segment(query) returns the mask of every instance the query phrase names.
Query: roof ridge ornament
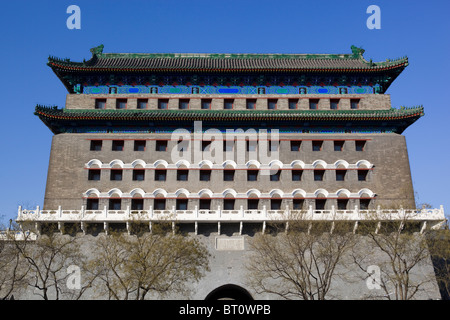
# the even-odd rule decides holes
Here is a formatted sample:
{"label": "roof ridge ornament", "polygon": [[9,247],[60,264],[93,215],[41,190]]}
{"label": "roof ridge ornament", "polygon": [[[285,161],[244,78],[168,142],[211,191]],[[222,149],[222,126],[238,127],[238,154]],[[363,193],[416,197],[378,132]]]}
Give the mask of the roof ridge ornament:
{"label": "roof ridge ornament", "polygon": [[96,55],[101,54],[103,53],[104,45],[102,44],[98,46],[90,49],[90,53],[91,52],[93,56]]}
{"label": "roof ridge ornament", "polygon": [[353,45],[351,47],[352,53],[352,57],[355,58],[362,58],[365,51],[362,47],[359,48]]}

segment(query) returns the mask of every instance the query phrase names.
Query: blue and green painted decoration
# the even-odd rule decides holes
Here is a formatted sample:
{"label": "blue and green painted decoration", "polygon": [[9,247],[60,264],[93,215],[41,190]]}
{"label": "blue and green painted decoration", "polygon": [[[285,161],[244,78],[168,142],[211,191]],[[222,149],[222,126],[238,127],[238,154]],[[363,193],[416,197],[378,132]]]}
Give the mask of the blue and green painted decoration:
{"label": "blue and green painted decoration", "polygon": [[187,86],[183,85],[175,86],[168,85],[162,86],[133,86],[125,85],[123,86],[87,86],[83,87],[83,94],[224,94],[228,95],[239,94],[275,94],[279,95],[288,94],[370,94],[378,92],[379,85],[371,86],[272,86],[268,87],[244,86]]}

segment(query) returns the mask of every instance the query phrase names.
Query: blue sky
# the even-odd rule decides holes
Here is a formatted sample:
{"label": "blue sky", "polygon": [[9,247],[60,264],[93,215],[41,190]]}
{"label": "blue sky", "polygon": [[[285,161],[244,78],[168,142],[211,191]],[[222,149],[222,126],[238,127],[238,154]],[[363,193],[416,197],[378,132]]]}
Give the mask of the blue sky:
{"label": "blue sky", "polygon": [[[19,1],[2,2],[0,25],[2,32],[2,48],[0,55],[2,107],[0,133],[3,138],[0,178],[0,223],[16,217],[18,205],[34,206],[43,204],[52,133],[33,113],[36,104],[64,106],[67,92],[61,83],[46,64],[49,55],[80,61],[91,58],[89,49],[100,44],[105,44],[104,52],[128,52],[239,53],[350,53],[351,44],[366,49],[365,58],[380,61],[408,56],[410,64],[388,90],[394,107],[424,105],[426,115],[405,131],[414,186],[419,202],[426,202],[436,207],[442,204],[450,214],[449,184],[450,108],[447,92],[448,86],[450,39],[450,1],[412,1],[348,0],[344,1],[256,0],[230,0],[224,1],[188,0],[68,1]],[[81,10],[81,30],[69,30],[66,26],[67,6],[77,4]],[[381,30],[370,30],[366,27],[367,7],[373,4],[381,8]]]}

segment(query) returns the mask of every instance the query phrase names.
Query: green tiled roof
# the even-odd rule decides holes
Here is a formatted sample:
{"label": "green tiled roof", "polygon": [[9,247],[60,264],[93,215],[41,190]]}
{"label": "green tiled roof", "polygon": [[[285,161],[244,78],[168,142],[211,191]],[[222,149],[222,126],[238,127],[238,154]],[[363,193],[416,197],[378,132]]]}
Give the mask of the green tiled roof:
{"label": "green tiled roof", "polygon": [[389,120],[409,118],[423,115],[423,107],[403,108],[399,109],[379,110],[169,110],[125,110],[69,109],[60,109],[53,107],[37,106],[35,112],[37,116],[57,119],[74,120],[171,120],[216,120],[220,121],[237,120],[315,120],[357,120],[361,121],[370,120]]}
{"label": "green tiled roof", "polygon": [[407,57],[379,62],[366,61],[363,57],[364,50],[352,45],[352,54],[204,54],[194,53],[188,54],[184,53],[103,53],[103,46],[91,49],[92,57],[89,61],[73,62],[68,59],[61,59],[54,57],[49,57],[48,65],[55,69],[69,71],[102,72],[125,71],[153,71],[157,72],[168,71],[193,71],[197,72],[216,71],[238,72],[259,71],[269,72],[284,71],[305,72],[310,71],[317,72],[329,71],[338,72],[343,71],[348,72],[357,71],[374,72],[406,67],[408,63]]}

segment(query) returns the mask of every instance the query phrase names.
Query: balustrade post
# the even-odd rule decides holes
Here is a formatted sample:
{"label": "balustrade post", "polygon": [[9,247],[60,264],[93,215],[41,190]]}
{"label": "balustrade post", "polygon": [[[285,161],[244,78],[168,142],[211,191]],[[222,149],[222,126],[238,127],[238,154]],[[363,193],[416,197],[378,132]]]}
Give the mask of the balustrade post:
{"label": "balustrade post", "polygon": [[81,229],[83,233],[83,235],[86,235],[86,225],[84,221],[81,221],[80,226]]}
{"label": "balustrade post", "polygon": [[40,217],[40,208],[39,204],[36,208],[36,211],[37,217]]}
{"label": "balustrade post", "polygon": [[104,218],[106,219],[108,215],[108,212],[106,204],[104,207],[103,214]]}
{"label": "balustrade post", "polygon": [[81,208],[81,212],[80,210],[81,216],[81,218],[84,218],[85,212],[85,208],[82,204]]}
{"label": "balustrade post", "polygon": [[36,221],[35,224],[35,228],[37,235],[41,235],[41,223]]}
{"label": "balustrade post", "polygon": [[263,205],[263,214],[264,218],[267,218],[267,214],[268,216],[266,205]]}
{"label": "balustrade post", "polygon": [[58,214],[58,217],[61,218],[62,216],[62,211],[61,206],[58,206],[58,212],[57,210]]}
{"label": "balustrade post", "polygon": [[62,235],[63,233],[64,235],[64,223],[62,221],[58,221],[58,229]]}
{"label": "balustrade post", "polygon": [[355,221],[354,227],[353,230],[353,234],[355,234],[358,227],[358,221]]}
{"label": "balustrade post", "polygon": [[19,205],[18,208],[18,219],[20,220],[22,216],[22,206]]}
{"label": "balustrade post", "polygon": [[194,208],[195,212],[195,217],[198,218],[199,216],[198,206],[196,204]]}
{"label": "balustrade post", "polygon": [[219,218],[223,217],[222,216],[222,211],[220,205],[218,207],[219,214]]}
{"label": "balustrade post", "polygon": [[108,235],[109,231],[109,226],[108,222],[105,221],[104,224],[104,230],[106,235]]}
{"label": "balustrade post", "polygon": [[423,234],[426,229],[427,225],[427,221],[425,221],[427,220],[423,221],[420,232],[420,234]]}
{"label": "balustrade post", "polygon": [[240,207],[240,213],[241,217],[244,217],[244,210],[242,204]]}

